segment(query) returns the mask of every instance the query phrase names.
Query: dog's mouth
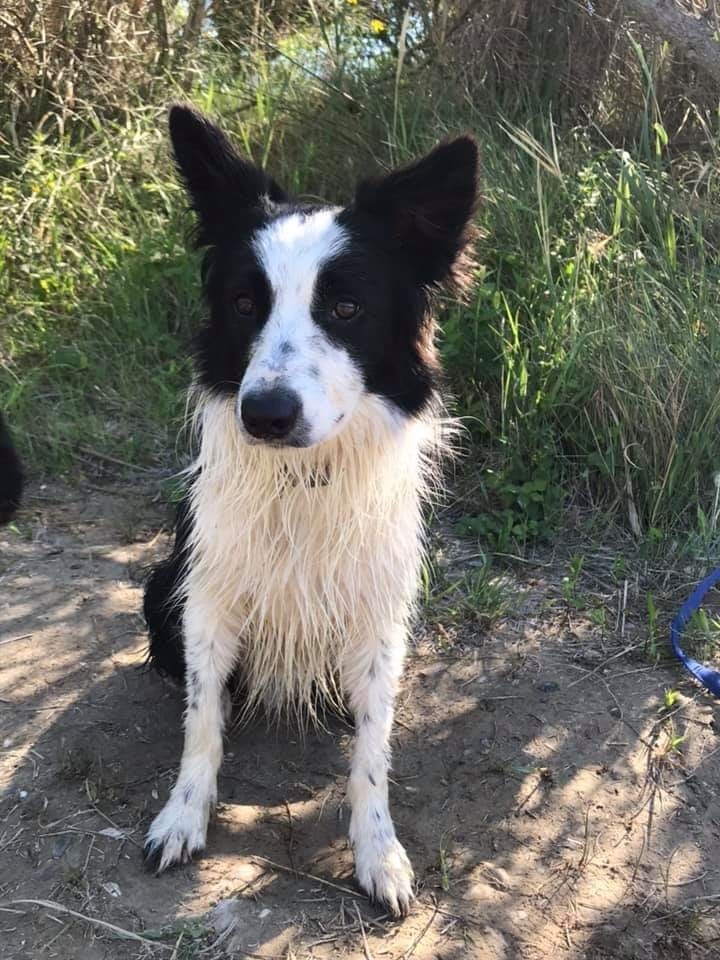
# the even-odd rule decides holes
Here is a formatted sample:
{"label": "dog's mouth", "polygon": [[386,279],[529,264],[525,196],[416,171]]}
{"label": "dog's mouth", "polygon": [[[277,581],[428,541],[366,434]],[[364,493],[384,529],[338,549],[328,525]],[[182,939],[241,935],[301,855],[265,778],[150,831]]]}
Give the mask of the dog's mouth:
{"label": "dog's mouth", "polygon": [[256,438],[246,434],[245,439],[248,445],[256,447],[270,448],[276,450],[284,450],[305,448],[312,445],[308,443],[297,440],[290,439],[276,440],[267,440]]}
{"label": "dog's mouth", "polygon": [[312,440],[309,429],[297,429],[290,435],[278,437],[260,437],[252,435],[241,422],[240,425],[244,440],[249,445],[255,447],[263,447],[279,451],[309,448],[317,444]]}

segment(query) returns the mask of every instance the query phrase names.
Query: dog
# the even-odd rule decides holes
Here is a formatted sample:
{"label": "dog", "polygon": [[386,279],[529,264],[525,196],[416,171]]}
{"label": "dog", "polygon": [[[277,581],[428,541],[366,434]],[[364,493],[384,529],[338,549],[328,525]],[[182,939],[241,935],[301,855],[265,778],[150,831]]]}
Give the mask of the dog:
{"label": "dog", "polygon": [[0,413],[0,525],[10,522],[13,518],[21,503],[24,481],[22,465],[2,413]]}
{"label": "dog", "polygon": [[393,916],[405,915],[413,898],[413,869],[396,833],[388,806],[389,747],[394,705],[422,563],[424,536],[423,506],[435,479],[444,423],[432,304],[442,286],[466,278],[477,185],[478,148],[469,135],[442,143],[417,163],[360,183],[348,207],[294,202],[266,172],[241,157],[225,134],[189,105],[172,106],[168,123],[175,162],[196,217],[198,245],[205,249],[201,275],[209,316],[196,339],[193,405],[199,452],[189,472],[189,491],[179,510],[173,554],[151,576],[144,594],[152,663],[186,682],[185,740],[180,769],[168,801],[150,827],[145,848],[147,864],[159,873],[203,850],[222,757],[228,680],[236,670],[241,674],[246,713],[261,706],[275,714],[294,711],[314,718],[323,704],[345,701],[355,720],[355,740],[349,777],[350,835],[359,886]]}

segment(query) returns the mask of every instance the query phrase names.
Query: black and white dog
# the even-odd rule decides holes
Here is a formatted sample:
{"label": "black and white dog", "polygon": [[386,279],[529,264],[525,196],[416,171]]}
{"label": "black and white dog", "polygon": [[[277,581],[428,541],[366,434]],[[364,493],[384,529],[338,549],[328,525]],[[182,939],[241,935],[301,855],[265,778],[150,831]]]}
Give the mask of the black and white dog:
{"label": "black and white dog", "polygon": [[170,131],[176,162],[198,220],[198,243],[206,249],[201,275],[210,315],[197,340],[194,412],[200,442],[189,491],[179,513],[173,555],[151,576],[144,599],[154,663],[186,680],[185,744],[179,774],[167,804],[151,825],[145,850],[149,861],[160,872],[203,848],[221,760],[228,677],[240,671],[247,710],[261,704],[273,711],[297,708],[312,716],[319,701],[346,699],[355,719],[356,739],[349,778],[350,834],[360,886],[395,915],[405,914],[413,895],[413,870],[396,836],[388,805],[389,744],[394,706],[423,553],[423,500],[432,481],[443,426],[431,305],[434,292],[446,281],[460,281],[476,193],[477,147],[468,136],[444,143],[414,165],[360,184],[349,207],[293,203],[267,174],[240,157],[222,131],[186,105],[171,108]]}
{"label": "black and white dog", "polygon": [[9,522],[20,505],[23,488],[23,474],[21,462],[2,414],[0,412],[0,525]]}

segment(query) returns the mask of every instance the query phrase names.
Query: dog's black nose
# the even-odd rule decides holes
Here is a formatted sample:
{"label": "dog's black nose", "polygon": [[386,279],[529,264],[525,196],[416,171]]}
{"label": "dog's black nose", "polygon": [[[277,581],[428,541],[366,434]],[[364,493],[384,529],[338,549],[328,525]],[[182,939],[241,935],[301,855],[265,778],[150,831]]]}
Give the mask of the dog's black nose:
{"label": "dog's black nose", "polygon": [[280,440],[287,437],[295,427],[301,410],[300,398],[293,392],[286,389],[272,389],[270,390],[251,392],[244,396],[241,402],[241,417],[247,431],[255,438],[266,440]]}

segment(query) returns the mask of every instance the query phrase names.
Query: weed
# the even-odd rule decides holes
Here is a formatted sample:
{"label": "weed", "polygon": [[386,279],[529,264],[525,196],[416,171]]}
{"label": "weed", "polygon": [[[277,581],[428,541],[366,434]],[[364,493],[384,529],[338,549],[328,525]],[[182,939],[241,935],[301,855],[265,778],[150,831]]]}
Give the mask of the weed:
{"label": "weed", "polygon": [[459,576],[451,575],[451,579],[440,579],[431,587],[425,603],[433,617],[457,623],[479,623],[486,627],[506,615],[509,608],[510,594],[510,587],[503,579],[492,573],[491,566],[487,561],[479,566],[472,568]]}
{"label": "weed", "polygon": [[95,759],[88,751],[82,748],[69,748],[64,750],[58,769],[59,777],[63,780],[69,782],[82,782],[88,777],[92,775],[96,767]]}
{"label": "weed", "polygon": [[568,572],[562,579],[562,594],[565,601],[568,605],[578,610],[584,605],[578,589],[584,563],[584,557],[581,555],[574,555],[569,562]]}
{"label": "weed", "polygon": [[658,725],[658,730],[663,729],[665,737],[663,741],[658,744],[656,751],[656,759],[661,763],[669,761],[677,754],[681,752],[682,744],[687,740],[687,734],[679,733],[676,727],[674,717],[675,710],[679,702],[679,693],[671,688],[664,691],[661,707],[661,715]]}
{"label": "weed", "polygon": [[161,929],[145,929],[142,934],[146,940],[169,943],[173,945],[173,956],[180,960],[194,960],[208,952],[207,942],[213,932],[212,928],[204,918],[189,916]]}
{"label": "weed", "polygon": [[447,894],[450,890],[450,872],[447,848],[447,836],[443,834],[440,841],[439,856],[439,863],[440,881],[441,889]]}
{"label": "weed", "polygon": [[648,592],[646,600],[648,620],[648,634],[645,649],[646,656],[650,662],[654,664],[658,662],[660,658],[660,654],[658,646],[658,619],[659,613],[652,593]]}
{"label": "weed", "polygon": [[666,749],[669,754],[680,752],[680,748],[687,738],[687,734],[677,734],[674,729],[669,734]]}
{"label": "weed", "polygon": [[170,504],[179,504],[187,492],[187,484],[184,480],[172,477],[162,483],[162,494],[165,501]]}
{"label": "weed", "polygon": [[607,630],[609,622],[608,612],[605,606],[597,606],[588,611],[589,618],[592,623],[603,631]]}
{"label": "weed", "polygon": [[501,552],[521,547],[530,542],[549,539],[556,529],[562,497],[562,489],[550,481],[551,470],[548,462],[538,464],[538,473],[527,480],[514,480],[522,474],[518,467],[498,471],[489,469],[482,475],[479,490],[481,500],[486,506],[482,514],[462,516],[457,522],[456,531],[461,535],[478,537],[484,544]]}
{"label": "weed", "polygon": [[432,559],[428,556],[422,566],[420,574],[420,596],[423,607],[429,607],[432,601],[433,595],[433,587],[436,579],[436,575]]}
{"label": "weed", "polygon": [[63,872],[62,881],[65,885],[75,890],[82,890],[84,885],[85,873],[82,866],[70,866]]}
{"label": "weed", "polygon": [[99,755],[92,755],[83,747],[67,748],[63,752],[59,767],[59,777],[66,782],[80,785],[88,800],[93,804],[107,800],[114,800],[116,796],[115,789],[108,781],[104,771],[102,759]]}
{"label": "weed", "polygon": [[687,646],[699,659],[711,659],[717,656],[720,645],[720,616],[716,613],[712,613],[702,607],[695,611],[689,621],[685,630],[685,637]]}

